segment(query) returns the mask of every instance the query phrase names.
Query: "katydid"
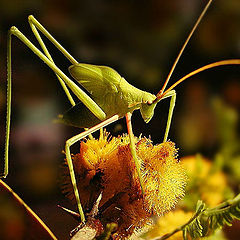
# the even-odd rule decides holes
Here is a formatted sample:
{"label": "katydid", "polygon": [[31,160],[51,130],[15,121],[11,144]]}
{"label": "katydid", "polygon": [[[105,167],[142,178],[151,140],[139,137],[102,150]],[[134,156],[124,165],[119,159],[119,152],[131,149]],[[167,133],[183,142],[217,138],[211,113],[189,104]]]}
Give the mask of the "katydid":
{"label": "katydid", "polygon": [[[143,120],[147,123],[151,120],[156,106],[159,101],[170,97],[171,99],[166,128],[163,141],[167,141],[170,126],[176,99],[176,93],[174,89],[179,83],[192,76],[207,69],[223,65],[240,64],[240,59],[234,59],[221,61],[209,64],[190,73],[165,90],[169,80],[182,53],[212,1],[210,0],[199,17],[185,42],[182,47],[161,90],[155,95],[141,90],[131,85],[112,68],[105,66],[100,66],[82,63],[77,62],[53,37],[33,16],[29,16],[28,20],[33,32],[41,47],[42,51],[33,44],[15,27],[11,27],[8,34],[7,51],[7,69],[8,73],[7,102],[6,141],[5,148],[5,167],[2,177],[6,177],[8,173],[8,155],[10,128],[11,108],[11,44],[12,36],[16,37],[32,50],[35,54],[51,68],[56,75],[62,86],[72,106],[65,114],[61,115],[59,121],[66,124],[76,126],[87,130],[73,137],[66,141],[65,152],[71,179],[76,200],[81,219],[84,223],[85,218],[78,191],[71,157],[70,148],[73,144],[94,132],[116,121],[121,118],[126,117],[127,126],[130,140],[130,148],[136,167],[141,188],[142,187],[141,166],[141,160],[137,157],[131,123],[131,115],[134,110],[140,109]],[[64,55],[72,64],[69,68],[69,72],[75,81],[72,80],[59,69],[55,64],[42,39],[38,31],[47,37]],[[75,103],[69,90],[80,100],[79,103]],[[87,90],[88,95],[79,87],[81,86]],[[144,194],[144,188],[141,193]]]}

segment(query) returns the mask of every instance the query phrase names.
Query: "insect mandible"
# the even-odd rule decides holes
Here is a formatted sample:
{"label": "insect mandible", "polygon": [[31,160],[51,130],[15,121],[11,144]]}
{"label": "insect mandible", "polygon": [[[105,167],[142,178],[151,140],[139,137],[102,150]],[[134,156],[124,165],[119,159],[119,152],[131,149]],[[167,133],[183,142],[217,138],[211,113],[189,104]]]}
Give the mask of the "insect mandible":
{"label": "insect mandible", "polygon": [[[166,98],[171,98],[166,128],[163,141],[167,140],[176,99],[176,93],[174,89],[176,86],[188,78],[207,69],[223,65],[240,64],[240,59],[233,59],[216,62],[206,65],[188,74],[176,82],[166,90],[166,87],[177,64],[186,46],[212,1],[213,0],[209,0],[183,45],[175,61],[161,90],[155,95],[141,90],[131,85],[113,69],[109,67],[80,63],[74,59],[32,15],[28,18],[30,26],[43,51],[41,51],[24,36],[15,26],[11,27],[8,33],[7,48],[7,69],[8,75],[7,79],[8,83],[7,92],[7,112],[6,131],[4,171],[1,177],[6,177],[8,173],[8,160],[11,112],[11,44],[12,36],[16,37],[20,40],[54,71],[66,94],[72,106],[65,114],[61,115],[59,121],[66,124],[76,126],[87,130],[67,140],[65,146],[65,152],[77,205],[83,223],[86,219],[80,201],[71,157],[70,148],[73,144],[94,132],[116,121],[121,118],[126,117],[128,132],[130,140],[130,147],[137,171],[141,188],[142,186],[141,167],[141,163],[137,156],[131,122],[131,115],[134,110],[140,109],[143,120],[148,123],[153,116],[155,108],[158,102]],[[55,64],[40,35],[39,31],[49,39],[55,46],[72,64],[68,69],[75,82],[62,72]],[[69,88],[80,101],[79,103],[75,103],[69,90]],[[89,95],[82,90],[79,86],[80,85],[88,91]],[[142,194],[144,194],[144,190],[142,187]]]}

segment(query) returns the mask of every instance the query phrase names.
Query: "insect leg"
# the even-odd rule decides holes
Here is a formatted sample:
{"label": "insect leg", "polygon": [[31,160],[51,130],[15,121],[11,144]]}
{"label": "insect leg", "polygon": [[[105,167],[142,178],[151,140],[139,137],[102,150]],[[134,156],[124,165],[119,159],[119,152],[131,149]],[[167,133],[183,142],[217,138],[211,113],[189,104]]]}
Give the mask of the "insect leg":
{"label": "insect leg", "polygon": [[176,98],[176,94],[175,90],[172,90],[170,91],[165,95],[164,96],[162,99],[169,97],[171,97],[169,111],[168,115],[167,124],[164,136],[164,138],[163,142],[166,142],[167,140],[168,135],[171,123],[173,112],[175,106]]}
{"label": "insect leg", "polygon": [[10,127],[11,113],[11,94],[12,90],[11,75],[11,35],[12,34],[8,33],[7,44],[7,105],[6,124],[6,133],[5,140],[4,165],[3,173],[0,174],[1,179],[2,177],[5,178],[8,174],[8,156],[9,150],[8,152],[9,146]]}
{"label": "insect leg", "polygon": [[132,156],[134,160],[137,172],[137,173],[139,180],[142,192],[142,194],[144,194],[143,183],[142,177],[141,174],[141,164],[137,156],[135,144],[134,135],[132,129],[131,118],[132,114],[129,112],[125,115],[126,119],[127,126],[130,142],[130,148]]}
{"label": "insect leg", "polygon": [[29,24],[32,25],[33,25],[49,39],[60,52],[62,52],[65,57],[74,65],[74,64],[78,64],[77,60],[75,60],[59,42],[43,27],[34,17],[35,16],[30,15],[28,18]]}
{"label": "insect leg", "polygon": [[14,35],[33,51],[39,58],[43,61],[53,70],[55,74],[59,75],[64,81],[66,84],[72,91],[81,102],[99,119],[103,121],[106,117],[106,115],[98,105],[76,84],[69,78],[46,56],[23,35],[17,28],[13,26],[10,30],[9,33],[11,39],[11,35]]}
{"label": "insect leg", "polygon": [[[33,16],[29,16],[28,21],[29,19],[30,28],[31,26],[32,31],[40,45],[44,53],[49,59],[50,60],[54,63],[54,62],[51,56],[42,39],[38,31],[39,27],[42,33],[46,36],[45,32],[46,33],[51,36],[47,31],[47,30],[40,25],[40,24]],[[57,77],[61,85],[67,96],[69,100],[73,107],[74,105],[75,107],[75,102],[72,97],[64,81],[56,74]],[[41,26],[43,28],[40,28],[40,26]],[[56,41],[55,38],[54,40]]]}
{"label": "insect leg", "polygon": [[73,166],[70,149],[71,146],[78,141],[92,133],[110,124],[119,119],[119,117],[118,115],[114,115],[114,116],[89,129],[71,138],[66,141],[65,150],[66,157],[67,159],[67,163],[69,168],[70,176],[73,187],[74,193],[76,200],[79,212],[81,219],[82,222],[85,222],[85,218],[82,206],[81,206],[79,194],[77,187],[76,180],[74,172]]}
{"label": "insect leg", "polygon": [[6,128],[5,152],[4,172],[0,174],[0,177],[6,177],[8,173],[8,160],[9,140],[10,130],[11,108],[11,84],[12,86],[11,77],[11,47],[12,35],[16,36],[20,40],[27,46],[44,62],[62,79],[63,79],[66,84],[84,105],[99,119],[103,121],[106,117],[106,115],[98,105],[76,84],[61,71],[58,67],[33,44],[16,28],[16,27],[12,26],[8,33],[7,42],[7,105]]}

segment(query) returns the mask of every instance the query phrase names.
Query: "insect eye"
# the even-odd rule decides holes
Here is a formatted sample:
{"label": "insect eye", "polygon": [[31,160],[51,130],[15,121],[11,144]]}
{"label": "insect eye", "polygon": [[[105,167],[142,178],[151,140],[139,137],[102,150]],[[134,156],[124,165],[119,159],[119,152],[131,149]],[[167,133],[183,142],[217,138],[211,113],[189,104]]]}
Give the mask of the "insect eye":
{"label": "insect eye", "polygon": [[152,101],[148,100],[147,103],[149,105],[153,104],[152,103]]}

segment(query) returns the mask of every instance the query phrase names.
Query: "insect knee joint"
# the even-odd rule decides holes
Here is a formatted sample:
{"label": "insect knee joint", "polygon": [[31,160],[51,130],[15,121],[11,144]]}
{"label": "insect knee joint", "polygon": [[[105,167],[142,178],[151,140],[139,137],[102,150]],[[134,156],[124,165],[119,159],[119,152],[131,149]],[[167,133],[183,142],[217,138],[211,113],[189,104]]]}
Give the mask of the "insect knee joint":
{"label": "insect knee joint", "polygon": [[28,21],[31,22],[32,22],[33,18],[34,19],[33,15],[29,15],[28,17]]}
{"label": "insect knee joint", "polygon": [[9,32],[14,33],[16,33],[18,31],[17,27],[13,26],[12,26],[9,31]]}

